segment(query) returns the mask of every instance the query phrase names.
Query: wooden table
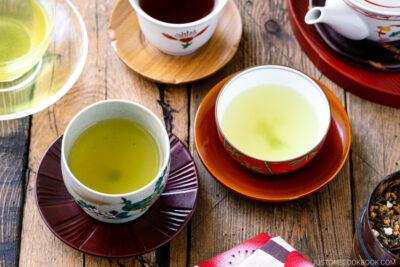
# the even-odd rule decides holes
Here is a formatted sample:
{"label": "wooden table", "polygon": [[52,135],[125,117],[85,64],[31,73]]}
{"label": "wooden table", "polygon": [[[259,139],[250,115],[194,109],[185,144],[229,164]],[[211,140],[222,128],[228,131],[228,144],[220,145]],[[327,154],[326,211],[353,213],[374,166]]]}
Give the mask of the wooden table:
{"label": "wooden table", "polygon": [[[355,226],[361,208],[366,202],[369,192],[382,177],[398,169],[400,160],[400,110],[372,103],[346,92],[319,72],[300,48],[289,25],[285,0],[236,0],[244,24],[243,36],[237,53],[229,64],[212,76],[199,82],[177,86],[153,83],[133,72],[122,63],[113,50],[107,31],[111,12],[117,1],[96,0],[86,1],[72,0],[85,20],[89,36],[89,55],[83,73],[68,94],[51,107],[28,118],[0,122],[0,266],[63,266],[193,266],[226,250],[263,231],[273,236],[281,236],[317,265],[324,266],[324,260],[345,260],[349,258]],[[115,98],[128,99],[147,106],[163,119],[167,128],[172,131],[187,144],[194,156],[199,170],[201,188],[196,212],[186,228],[173,241],[154,252],[135,258],[109,260],[83,254],[70,248],[55,237],[43,222],[36,206],[34,191],[35,173],[41,158],[48,147],[65,129],[70,120],[79,110],[96,101]],[[209,175],[196,155],[193,144],[193,124],[196,111],[202,99],[210,88],[227,75],[249,67],[262,64],[281,64],[296,68],[318,78],[332,89],[341,100],[348,113],[352,127],[353,141],[349,159],[337,177],[327,186],[319,192],[300,200],[280,204],[262,203],[244,198],[232,192],[221,185]]]}

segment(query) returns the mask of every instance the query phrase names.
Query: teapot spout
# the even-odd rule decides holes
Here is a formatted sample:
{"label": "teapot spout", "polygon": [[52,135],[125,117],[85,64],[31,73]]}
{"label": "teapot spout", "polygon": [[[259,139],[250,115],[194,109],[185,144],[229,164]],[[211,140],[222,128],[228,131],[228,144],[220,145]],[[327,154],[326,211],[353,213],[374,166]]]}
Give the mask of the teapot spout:
{"label": "teapot spout", "polygon": [[[370,34],[369,29],[366,23],[361,19],[357,13],[350,8],[344,4],[340,4],[344,1],[334,0],[335,4],[329,6],[321,7],[315,7],[310,9],[306,14],[305,18],[305,22],[308,24],[325,23],[332,27],[335,31],[347,38],[355,40],[361,40],[367,38]],[[332,3],[332,1],[327,1],[327,3]]]}
{"label": "teapot spout", "polygon": [[305,22],[308,24],[313,24],[320,23],[324,22],[322,18],[324,13],[323,8],[319,7],[315,7],[311,9],[306,13],[305,20]]}

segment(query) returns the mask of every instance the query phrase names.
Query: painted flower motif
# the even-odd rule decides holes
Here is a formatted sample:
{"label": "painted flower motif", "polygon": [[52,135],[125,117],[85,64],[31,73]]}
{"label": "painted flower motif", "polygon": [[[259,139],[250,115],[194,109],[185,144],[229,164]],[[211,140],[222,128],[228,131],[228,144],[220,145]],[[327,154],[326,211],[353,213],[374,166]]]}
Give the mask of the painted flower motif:
{"label": "painted flower motif", "polygon": [[76,202],[86,211],[90,213],[93,213],[104,218],[112,219],[119,218],[127,218],[131,216],[132,215],[128,215],[128,212],[120,212],[113,210],[109,212],[100,211],[94,206],[86,203],[85,201],[81,200],[77,200]]}
{"label": "painted flower motif", "polygon": [[181,45],[183,49],[185,49],[189,47],[192,43],[192,40],[202,34],[208,29],[209,25],[204,28],[204,29],[197,33],[197,31],[196,30],[183,32],[175,34],[174,36],[164,33],[162,33],[163,36],[169,39],[174,40],[181,42]]}
{"label": "painted flower motif", "polygon": [[129,200],[125,198],[122,198],[123,202],[120,204],[124,204],[124,206],[122,208],[123,211],[134,211],[138,210],[143,209],[149,205],[152,199],[153,195],[151,195],[146,198],[138,202],[134,203],[133,203]]}
{"label": "painted flower motif", "polygon": [[76,203],[77,201],[77,205],[78,203],[81,207],[89,209],[95,209],[96,207],[92,205],[86,203],[85,201],[81,200],[77,200]]}
{"label": "painted flower motif", "polygon": [[162,175],[159,178],[156,183],[155,188],[155,194],[160,194],[164,187],[164,185],[162,183],[163,179],[165,176],[167,172],[167,169],[169,168],[165,168]]}
{"label": "painted flower motif", "polygon": [[295,160],[287,164],[289,165],[293,165],[303,162],[305,159],[305,161],[309,160],[314,156],[315,156],[318,151],[320,147],[320,146],[317,147],[308,154],[301,158]]}
{"label": "painted flower motif", "polygon": [[132,216],[127,214],[129,213],[127,212],[120,212],[113,210],[109,212],[111,213],[109,214],[113,214],[112,215],[116,217],[114,218],[127,218]]}
{"label": "painted flower motif", "polygon": [[[245,167],[251,169],[256,172],[264,174],[267,173],[261,168],[256,166],[252,166],[249,162],[247,162],[245,157],[241,154],[226,141],[226,139],[224,139],[224,146],[225,150],[231,154],[239,163],[240,164]],[[268,168],[270,170],[268,166],[266,165]],[[273,174],[271,170],[271,174]]]}
{"label": "painted flower motif", "polygon": [[[400,31],[398,31],[398,29],[399,27],[400,29],[400,25],[391,25],[387,26],[377,26],[378,30],[376,31],[381,41],[389,41],[391,37],[392,38],[395,38],[400,37]],[[397,29],[397,30],[395,30],[393,29]]]}
{"label": "painted flower motif", "polygon": [[84,210],[90,213],[93,213],[99,216],[110,219],[123,218],[127,218],[133,216],[128,214],[131,211],[139,211],[137,210],[143,211],[156,200],[154,196],[159,194],[163,189],[164,185],[162,183],[164,177],[165,177],[168,168],[165,168],[161,177],[157,180],[153,194],[142,200],[133,204],[130,199],[122,198],[122,202],[119,204],[123,204],[122,211],[112,210],[108,212],[101,211],[96,208],[96,206],[87,203],[83,200],[76,200],[77,204],[81,206]]}
{"label": "painted flower motif", "polygon": [[389,37],[399,37],[400,35],[400,31],[396,31],[398,32],[394,32],[389,35]]}

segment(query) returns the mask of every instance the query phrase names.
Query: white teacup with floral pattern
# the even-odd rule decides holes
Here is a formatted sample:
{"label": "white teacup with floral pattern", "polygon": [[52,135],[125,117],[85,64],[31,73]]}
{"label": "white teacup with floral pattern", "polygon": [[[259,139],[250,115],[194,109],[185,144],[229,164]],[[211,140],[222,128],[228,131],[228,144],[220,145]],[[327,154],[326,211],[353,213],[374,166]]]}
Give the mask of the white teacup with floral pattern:
{"label": "white teacup with floral pattern", "polygon": [[139,0],[129,0],[131,5],[135,9],[141,31],[149,42],[165,53],[172,55],[185,55],[193,52],[206,43],[213,34],[216,28],[220,14],[227,2],[227,0],[215,0],[214,7],[212,11],[206,16],[194,22],[178,24],[172,23],[168,23],[155,19],[143,11],[139,4]]}
{"label": "white teacup with floral pattern", "polygon": [[[163,125],[156,115],[148,109],[138,104],[129,101],[121,100],[108,100],[99,102],[87,107],[78,113],[70,122],[66,130],[62,141],[61,162],[62,174],[64,182],[69,193],[88,215],[100,221],[108,223],[122,223],[134,220],[144,214],[154,202],[158,199],[166,184],[170,160],[170,147],[168,135]],[[96,191],[82,184],[72,173],[67,164],[67,160],[71,147],[80,134],[94,123],[111,118],[119,118],[131,120],[139,123],[147,129],[154,138],[160,150],[160,168],[155,178],[145,186],[135,191],[123,194],[108,194]]]}

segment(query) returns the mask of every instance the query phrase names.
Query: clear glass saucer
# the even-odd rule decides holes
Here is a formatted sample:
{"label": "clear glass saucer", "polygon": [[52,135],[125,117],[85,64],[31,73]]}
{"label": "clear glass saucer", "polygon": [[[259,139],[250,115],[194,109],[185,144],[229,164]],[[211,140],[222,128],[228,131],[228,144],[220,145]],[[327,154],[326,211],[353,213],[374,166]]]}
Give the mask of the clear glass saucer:
{"label": "clear glass saucer", "polygon": [[83,69],[88,53],[88,38],[86,28],[82,18],[79,13],[69,0],[56,1],[56,21],[54,27],[54,34],[48,49],[43,57],[39,62],[32,70],[15,80],[10,82],[0,82],[0,120],[5,120],[19,118],[30,115],[46,108],[54,103],[64,95],[72,86],[75,83]]}

